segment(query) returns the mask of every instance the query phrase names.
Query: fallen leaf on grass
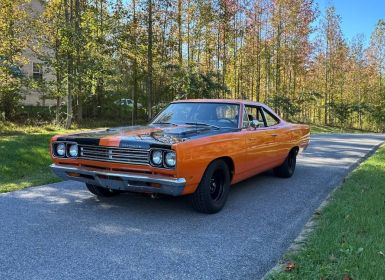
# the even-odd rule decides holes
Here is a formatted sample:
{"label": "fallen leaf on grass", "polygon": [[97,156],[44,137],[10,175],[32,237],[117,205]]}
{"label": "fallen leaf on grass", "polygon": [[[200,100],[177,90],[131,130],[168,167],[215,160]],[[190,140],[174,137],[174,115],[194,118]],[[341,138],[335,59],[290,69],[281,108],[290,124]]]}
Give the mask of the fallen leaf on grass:
{"label": "fallen leaf on grass", "polygon": [[361,254],[362,253],[364,249],[361,247],[359,248],[358,249],[356,253],[358,254]]}
{"label": "fallen leaf on grass", "polygon": [[343,280],[353,280],[353,278],[351,278],[347,273],[345,276],[344,274]]}
{"label": "fallen leaf on grass", "polygon": [[296,268],[296,264],[293,262],[290,261],[286,263],[285,267],[285,271],[288,272],[289,272],[295,269]]}
{"label": "fallen leaf on grass", "polygon": [[336,262],[337,260],[336,255],[335,257],[333,253],[332,255],[329,256],[329,260],[333,262]]}

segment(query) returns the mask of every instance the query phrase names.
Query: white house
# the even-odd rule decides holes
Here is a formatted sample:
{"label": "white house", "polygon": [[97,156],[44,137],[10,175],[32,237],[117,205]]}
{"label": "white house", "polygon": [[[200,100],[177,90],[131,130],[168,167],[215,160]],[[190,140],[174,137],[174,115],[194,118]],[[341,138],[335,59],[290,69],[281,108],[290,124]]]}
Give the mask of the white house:
{"label": "white house", "polygon": [[[23,52],[24,56],[28,59],[27,63],[21,67],[22,71],[31,78],[35,80],[51,80],[55,78],[53,74],[47,72],[42,62],[35,56],[31,50],[28,49]],[[32,90],[24,90],[22,94],[23,98],[24,99],[20,102],[24,105],[32,105],[51,106],[56,104],[56,100],[48,99],[45,92],[36,91]],[[32,16],[37,16],[43,12],[44,8],[44,0],[31,0],[31,4],[30,2]]]}

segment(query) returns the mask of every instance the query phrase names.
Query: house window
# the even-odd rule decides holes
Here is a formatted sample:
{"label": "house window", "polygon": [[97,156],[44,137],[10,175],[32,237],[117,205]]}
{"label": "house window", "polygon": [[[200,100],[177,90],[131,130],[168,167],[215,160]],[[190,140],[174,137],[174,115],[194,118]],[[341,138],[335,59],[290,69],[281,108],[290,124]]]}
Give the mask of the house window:
{"label": "house window", "polygon": [[33,63],[33,76],[32,74],[33,80],[38,81],[42,81],[43,77],[43,64],[41,63]]}

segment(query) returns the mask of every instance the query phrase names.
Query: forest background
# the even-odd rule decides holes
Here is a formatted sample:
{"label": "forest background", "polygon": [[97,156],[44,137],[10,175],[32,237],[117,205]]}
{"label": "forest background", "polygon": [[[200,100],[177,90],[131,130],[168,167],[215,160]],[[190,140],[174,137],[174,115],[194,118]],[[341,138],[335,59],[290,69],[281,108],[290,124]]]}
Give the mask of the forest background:
{"label": "forest background", "polygon": [[[379,19],[367,41],[362,33],[347,41],[341,29],[341,19],[333,5],[321,12],[314,0],[73,0],[51,0],[42,2],[45,7],[43,13],[36,15],[30,11],[30,0],[0,0],[0,121],[24,123],[54,122],[68,128],[73,125],[103,119],[115,120],[117,124],[141,123],[150,119],[171,100],[190,98],[232,98],[253,100],[268,104],[285,119],[303,123],[320,124],[371,131],[385,131],[385,21]],[[25,50],[31,52],[43,62],[45,72],[55,78],[36,80],[19,70],[26,61]],[[56,106],[45,108],[27,108],[20,103],[24,91],[35,90],[56,101]],[[121,99],[133,100],[132,106],[122,106]]]}

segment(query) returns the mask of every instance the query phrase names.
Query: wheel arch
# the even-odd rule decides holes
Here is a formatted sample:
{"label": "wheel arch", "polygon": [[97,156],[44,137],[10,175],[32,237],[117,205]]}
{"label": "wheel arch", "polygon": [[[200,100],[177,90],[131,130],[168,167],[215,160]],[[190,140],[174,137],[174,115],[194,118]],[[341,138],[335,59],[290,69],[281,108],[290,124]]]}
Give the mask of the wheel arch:
{"label": "wheel arch", "polygon": [[235,169],[235,167],[233,159],[229,156],[224,156],[213,159],[209,164],[208,164],[205,170],[215,161],[219,160],[223,160],[226,164],[229,170],[230,174],[230,183],[232,180],[234,175]]}
{"label": "wheel arch", "polygon": [[299,146],[294,146],[294,147],[290,149],[289,154],[293,151],[294,153],[295,151],[295,155],[298,155],[299,151]]}

